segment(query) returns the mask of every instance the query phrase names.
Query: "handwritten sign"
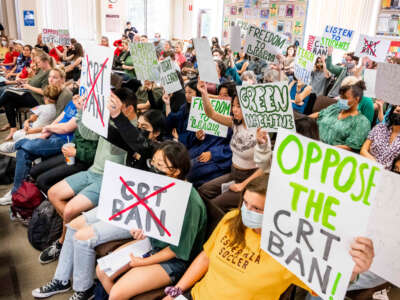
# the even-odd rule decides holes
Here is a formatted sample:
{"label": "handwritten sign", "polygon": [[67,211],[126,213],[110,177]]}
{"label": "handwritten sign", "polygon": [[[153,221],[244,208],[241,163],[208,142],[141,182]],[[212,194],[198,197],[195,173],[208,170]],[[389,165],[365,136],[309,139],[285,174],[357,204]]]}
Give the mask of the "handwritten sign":
{"label": "handwritten sign", "polygon": [[212,56],[209,43],[208,43],[207,39],[197,38],[193,39],[195,48],[198,66],[199,72],[199,76],[201,80],[211,83],[220,84],[218,75],[217,73],[216,64]]}
{"label": "handwritten sign", "polygon": [[[202,103],[201,97],[193,97],[191,102],[191,106],[187,130],[196,132],[202,130],[207,134],[213,135],[221,137],[227,137],[228,127],[220,124],[212,120],[206,116]],[[230,116],[231,106],[231,100],[213,99],[209,99],[215,111],[221,114],[226,116]]]}
{"label": "handwritten sign", "polygon": [[142,80],[159,81],[158,62],[155,50],[154,44],[150,43],[131,43],[130,46],[131,53],[133,64],[137,78],[137,79]]}
{"label": "handwritten sign", "polygon": [[379,62],[385,62],[388,52],[391,41],[390,40],[377,37],[373,37],[365,35],[361,35],[356,48],[355,55],[359,57],[367,57],[374,61]]}
{"label": "handwritten sign", "polygon": [[255,26],[254,25],[250,25],[247,32],[246,40],[244,49],[246,54],[271,62],[274,62],[277,54],[282,54],[285,49],[288,38],[284,35],[277,33],[271,32]]}
{"label": "handwritten sign", "polygon": [[310,84],[311,80],[311,74],[313,70],[316,57],[313,53],[303,48],[299,47],[297,50],[295,61],[294,72],[295,77],[303,82],[307,84]]}
{"label": "handwritten sign", "polygon": [[261,84],[245,86],[237,86],[237,91],[239,96],[240,104],[246,125],[249,128],[265,128],[272,132],[276,132],[279,128],[283,128],[291,130],[295,130],[293,111],[289,95],[289,90],[287,82],[274,82],[276,83]]}
{"label": "handwritten sign", "polygon": [[182,89],[182,86],[178,76],[176,70],[173,65],[170,57],[167,58],[162,61],[160,61],[159,65],[161,76],[161,84],[164,88],[167,93],[170,94]]}
{"label": "handwritten sign", "polygon": [[339,27],[327,25],[325,28],[323,35],[322,41],[324,46],[331,47],[342,50],[347,51],[353,38],[354,34],[354,30],[347,29]]}
{"label": "handwritten sign", "polygon": [[381,99],[392,104],[396,105],[400,105],[400,100],[399,96],[400,92],[400,86],[398,82],[400,74],[400,65],[383,63],[378,63],[375,88],[376,98]]}
{"label": "handwritten sign", "polygon": [[268,187],[264,212],[261,242],[261,248],[293,273],[324,300],[344,299],[354,267],[354,263],[349,253],[350,246],[355,237],[365,236],[369,218],[379,182],[381,168],[371,160],[333,146],[312,140],[285,130],[280,130],[276,141]]}
{"label": "handwritten sign", "polygon": [[48,44],[52,43],[60,45],[66,45],[64,46],[70,45],[70,38],[69,31],[65,29],[53,30],[55,29],[43,29],[42,32],[42,40],[44,44]]}
{"label": "handwritten sign", "polygon": [[142,229],[145,235],[177,246],[179,242],[183,223],[188,202],[192,187],[190,183],[165,176],[160,175],[153,173],[131,168],[108,161],[106,160],[99,202],[97,217],[106,222],[124,229]]}
{"label": "handwritten sign", "polygon": [[107,102],[110,96],[111,87],[110,86],[112,62],[113,52],[111,48],[99,46],[86,47],[86,56],[82,60],[82,68],[80,82],[80,95],[85,97],[85,101],[83,107],[82,121],[85,126],[107,139],[109,118],[109,111],[107,108]]}
{"label": "handwritten sign", "polygon": [[322,38],[317,36],[309,35],[308,41],[306,46],[308,51],[312,52],[314,55],[319,56],[327,56],[328,52],[328,47],[323,45],[322,42]]}

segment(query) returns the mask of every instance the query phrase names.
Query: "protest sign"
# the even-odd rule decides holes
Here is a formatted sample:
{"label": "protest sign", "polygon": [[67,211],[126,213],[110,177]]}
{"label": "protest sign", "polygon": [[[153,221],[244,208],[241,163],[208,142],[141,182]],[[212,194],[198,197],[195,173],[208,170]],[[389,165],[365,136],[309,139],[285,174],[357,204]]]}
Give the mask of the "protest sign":
{"label": "protest sign", "polygon": [[131,168],[108,161],[106,160],[97,214],[98,218],[108,223],[128,230],[133,229],[142,229],[145,235],[165,242],[177,246],[179,242],[187,205],[193,184],[181,180],[137,169]]}
{"label": "protest sign", "polygon": [[364,92],[364,96],[367,97],[376,98],[375,88],[376,82],[377,70],[373,69],[365,69],[363,74],[364,80],[366,84],[366,89]]}
{"label": "protest sign", "polygon": [[134,68],[138,80],[146,80],[155,81],[159,80],[158,66],[158,62],[155,50],[154,43],[131,43],[130,46],[131,54]]}
{"label": "protest sign", "polygon": [[168,59],[165,59],[159,63],[160,70],[161,76],[161,84],[164,88],[167,93],[170,94],[182,89],[182,86],[178,76],[176,70],[173,65],[170,57],[166,58]]}
{"label": "protest sign", "polygon": [[356,237],[365,236],[369,218],[379,182],[381,168],[372,161],[348,151],[319,142],[285,130],[280,130],[276,142],[268,186],[264,211],[261,241],[261,248],[294,274],[322,298],[326,300],[344,299],[355,264],[349,252],[350,246]]}
{"label": "protest sign", "polygon": [[272,132],[276,132],[279,128],[283,128],[291,130],[295,130],[295,126],[293,114],[293,110],[289,95],[289,90],[287,82],[273,82],[275,83],[260,84],[245,86],[237,86],[237,90],[241,108],[246,125],[249,128],[265,128]]}
{"label": "protest sign", "polygon": [[230,39],[231,49],[233,52],[237,52],[241,51],[241,30],[239,26],[232,26],[230,29]]}
{"label": "protest sign", "polygon": [[79,94],[85,98],[82,110],[82,121],[85,126],[100,135],[107,138],[109,118],[109,111],[107,108],[107,102],[110,96],[111,87],[110,86],[113,51],[111,48],[99,46],[85,48],[86,54],[82,60],[82,66],[80,82],[80,89]]}
{"label": "protest sign", "polygon": [[319,56],[327,56],[328,52],[328,47],[323,45],[321,37],[320,37],[309,35],[308,41],[306,46],[308,51],[312,52],[314,55]]}
{"label": "protest sign", "polygon": [[198,66],[200,80],[211,83],[220,84],[218,76],[216,67],[216,63],[213,59],[208,41],[205,39],[199,38],[195,38],[197,39],[193,39],[195,48]]}
{"label": "protest sign", "polygon": [[381,178],[381,184],[379,185],[369,223],[367,236],[373,240],[375,257],[370,269],[375,274],[400,287],[400,237],[398,233],[400,226],[400,203],[397,195],[400,195],[400,175],[389,171],[383,170]]}
{"label": "protest sign", "polygon": [[378,63],[376,79],[375,90],[376,98],[380,99],[395,105],[400,105],[400,100],[399,96],[400,92],[400,86],[398,82],[400,74],[400,65],[383,63]]}
{"label": "protest sign", "polygon": [[342,50],[347,51],[353,38],[354,34],[354,30],[347,29],[334,26],[329,26],[328,24],[325,28],[322,39],[322,42],[324,46],[331,47]]}
{"label": "protest sign", "polygon": [[[190,114],[189,116],[187,130],[196,132],[202,130],[207,134],[223,137],[227,136],[228,127],[220,124],[214,121],[207,117],[204,111],[201,97],[193,97],[191,103]],[[213,99],[209,99],[215,111],[225,116],[230,116],[231,106],[231,100]]]}
{"label": "protest sign", "polygon": [[70,45],[70,38],[69,31],[65,29],[66,30],[61,29],[57,30],[53,29],[43,29],[42,32],[42,40],[44,44],[49,44],[53,43],[59,45],[66,45],[64,46]]}
{"label": "protest sign", "polygon": [[274,62],[277,54],[282,54],[284,50],[288,39],[285,35],[268,31],[250,24],[248,29],[244,48],[246,54],[271,62]]}
{"label": "protest sign", "polygon": [[385,62],[388,52],[391,41],[387,39],[380,37],[373,37],[365,35],[360,35],[360,37],[356,48],[355,55],[359,57],[367,57],[374,61],[379,62]]}
{"label": "protest sign", "polygon": [[295,77],[299,80],[307,84],[310,84],[311,80],[311,74],[314,68],[314,63],[316,59],[317,56],[315,55],[311,52],[303,48],[299,47],[297,51],[295,59],[294,72]]}

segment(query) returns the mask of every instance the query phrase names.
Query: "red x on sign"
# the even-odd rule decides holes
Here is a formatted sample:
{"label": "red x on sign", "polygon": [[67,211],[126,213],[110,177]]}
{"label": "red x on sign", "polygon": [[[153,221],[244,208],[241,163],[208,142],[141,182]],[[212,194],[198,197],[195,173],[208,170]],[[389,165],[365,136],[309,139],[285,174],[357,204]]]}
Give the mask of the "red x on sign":
{"label": "red x on sign", "polygon": [[376,55],[373,49],[371,48],[373,47],[377,46],[376,45],[380,43],[380,41],[374,42],[376,43],[372,43],[370,44],[364,37],[364,43],[366,47],[362,52],[363,53],[367,51],[368,50],[370,50],[374,57],[375,56],[376,58]]}
{"label": "red x on sign", "polygon": [[109,59],[109,58],[106,59],[101,68],[95,79],[94,83],[93,83],[91,74],[88,56],[87,54],[86,57],[90,82],[91,84],[91,88],[87,97],[85,101],[84,108],[85,110],[87,105],[88,100],[92,93],[93,93],[96,104],[97,110],[100,117],[101,123],[102,121],[102,126],[105,127],[105,126],[102,115],[100,111],[99,104],[97,98],[96,93],[94,89],[100,76],[103,71],[105,66]]}
{"label": "red x on sign", "polygon": [[114,219],[114,218],[135,207],[139,205],[140,204],[144,206],[150,214],[152,217],[158,224],[166,233],[169,237],[171,236],[170,232],[169,232],[157,217],[151,209],[145,202],[145,201],[154,196],[175,185],[175,183],[171,183],[168,185],[156,191],[142,199],[128,186],[124,179],[120,176],[120,179],[123,184],[126,188],[138,201],[132,205],[126,208],[115,214],[109,218],[110,221]]}

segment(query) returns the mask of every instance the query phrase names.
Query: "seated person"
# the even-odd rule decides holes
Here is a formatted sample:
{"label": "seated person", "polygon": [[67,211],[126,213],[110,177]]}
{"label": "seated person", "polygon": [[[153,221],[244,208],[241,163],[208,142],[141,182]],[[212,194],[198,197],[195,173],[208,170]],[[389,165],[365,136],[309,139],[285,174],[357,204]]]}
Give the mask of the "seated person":
{"label": "seated person", "polygon": [[14,133],[13,137],[13,141],[7,142],[0,145],[0,151],[6,153],[10,153],[15,152],[15,143],[19,140],[24,138],[31,139],[39,138],[41,136],[41,132],[44,126],[48,125],[53,122],[56,117],[56,106],[55,104],[60,94],[61,90],[56,86],[51,86],[49,85],[44,88],[43,94],[44,100],[44,104],[31,108],[32,115],[24,122],[24,128],[19,130]]}
{"label": "seated person", "polygon": [[289,83],[289,88],[291,101],[292,103],[293,109],[303,114],[304,114],[306,108],[309,100],[312,89],[311,86],[310,86],[299,80],[293,75],[294,79]]}
{"label": "seated person", "polygon": [[14,67],[16,63],[17,58],[20,54],[21,53],[20,46],[16,44],[12,41],[9,41],[8,45],[9,51],[5,54],[5,58],[4,59],[0,64],[0,68],[4,71],[8,71]]}
{"label": "seated person", "polygon": [[123,41],[118,47],[120,50],[118,54],[114,56],[113,64],[112,69],[115,70],[123,70],[122,66],[126,60],[130,55],[129,47],[129,43],[127,41]]}
{"label": "seated person", "polygon": [[[190,260],[198,253],[205,238],[206,228],[206,209],[196,190],[192,189],[187,208],[183,225],[180,245],[176,247],[151,238],[154,254],[147,259],[141,260],[143,267],[137,265],[116,283],[111,292],[111,299],[129,299],[131,295],[136,295],[149,290],[167,285],[172,282],[176,282],[186,268]],[[42,298],[68,291],[71,287],[71,275],[73,280],[74,299],[91,299],[94,287],[94,278],[96,255],[94,248],[110,241],[131,238],[129,230],[122,229],[100,220],[96,217],[97,207],[73,220],[69,223],[66,236],[54,277],[49,283],[33,291],[32,296]],[[171,141],[165,141],[159,146],[152,159],[151,166],[153,172],[178,179],[184,180],[190,169],[190,160],[187,150],[182,144]],[[134,285],[131,281],[133,274],[142,280],[147,283]],[[106,290],[110,291],[112,283],[109,279]],[[140,232],[135,232],[135,239],[143,236]],[[148,263],[150,267],[144,267]],[[129,282],[128,287],[125,282]]]}
{"label": "seated person", "polygon": [[27,45],[22,48],[22,52],[17,58],[15,66],[9,71],[5,77],[7,79],[14,77],[20,74],[25,67],[29,67],[31,63],[31,56],[32,46],[28,45]]}
{"label": "seated person", "polygon": [[[269,176],[266,174],[255,178],[249,182],[243,192],[238,208],[230,212],[221,220],[209,239],[203,246],[203,250],[193,262],[184,275],[174,287],[167,287],[166,292],[167,296],[162,300],[171,300],[178,295],[185,293],[184,296],[189,299],[199,300],[208,299],[258,299],[275,300],[279,298],[292,283],[310,291],[297,277],[260,248],[262,220],[266,198],[266,190]],[[371,240],[366,238],[357,238],[351,246],[350,254],[353,258],[355,265],[351,279],[354,280],[358,274],[368,270],[372,262],[373,256],[373,245]],[[242,261],[241,267],[229,260],[233,255],[222,255],[223,252],[237,253],[237,261]],[[250,261],[251,252],[256,253],[254,258]]]}
{"label": "seated person", "polygon": [[316,119],[318,124],[320,140],[325,143],[350,151],[359,151],[367,137],[371,127],[370,123],[366,117],[358,110],[359,103],[363,96],[363,91],[366,89],[364,81],[358,81],[355,85],[349,86],[347,85],[340,88],[340,95],[341,99],[336,103],[318,112],[311,114],[309,117]]}
{"label": "seated person", "polygon": [[196,132],[188,131],[187,128],[189,120],[190,105],[193,97],[202,96],[197,88],[197,81],[194,80],[185,85],[186,99],[187,103],[181,106],[180,110],[176,113],[172,113],[167,100],[166,101],[167,125],[169,130],[176,128],[179,137],[179,141],[185,145],[189,151],[192,162],[192,171],[188,177],[189,181],[193,183],[195,188],[210,180],[223,175],[229,172],[231,165],[231,160],[232,154],[229,143],[233,132],[230,129],[226,138],[205,134],[202,129]]}
{"label": "seated person", "polygon": [[361,149],[360,154],[363,156],[376,161],[380,164],[384,166],[386,170],[391,170],[395,159],[400,155],[400,106],[393,106],[389,114],[389,120],[388,124],[379,123],[369,133],[367,138]]}
{"label": "seated person", "polygon": [[[144,84],[137,89],[136,94],[138,106],[138,113],[142,113],[151,108],[150,97],[152,97],[151,101],[152,100],[155,103],[161,103],[162,101],[161,99],[163,95],[163,88],[158,86],[155,82],[147,80],[144,80]],[[151,91],[151,95],[149,97],[149,95]]]}

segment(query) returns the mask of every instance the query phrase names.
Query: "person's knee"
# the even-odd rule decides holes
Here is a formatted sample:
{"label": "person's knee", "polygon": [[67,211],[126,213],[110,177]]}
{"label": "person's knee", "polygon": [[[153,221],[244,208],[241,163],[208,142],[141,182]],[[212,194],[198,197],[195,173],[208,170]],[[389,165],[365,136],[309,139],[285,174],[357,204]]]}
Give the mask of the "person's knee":
{"label": "person's knee", "polygon": [[87,226],[87,224],[84,216],[82,215],[80,216],[75,218],[67,224],[73,229],[77,231]]}
{"label": "person's knee", "polygon": [[134,295],[127,296],[125,291],[117,284],[111,288],[111,290],[109,296],[109,300],[119,300],[128,299],[131,297],[136,296]]}
{"label": "person's knee", "polygon": [[95,237],[95,233],[93,227],[91,226],[87,226],[87,227],[80,229],[75,233],[75,239],[78,240],[85,241],[91,239]]}
{"label": "person's knee", "polygon": [[67,204],[64,209],[63,214],[63,219],[65,223],[69,223],[70,222],[76,217],[78,213],[71,203],[67,203]]}
{"label": "person's knee", "polygon": [[58,190],[57,185],[53,185],[48,191],[48,198],[50,202],[54,205],[57,200],[59,200],[60,191]]}

